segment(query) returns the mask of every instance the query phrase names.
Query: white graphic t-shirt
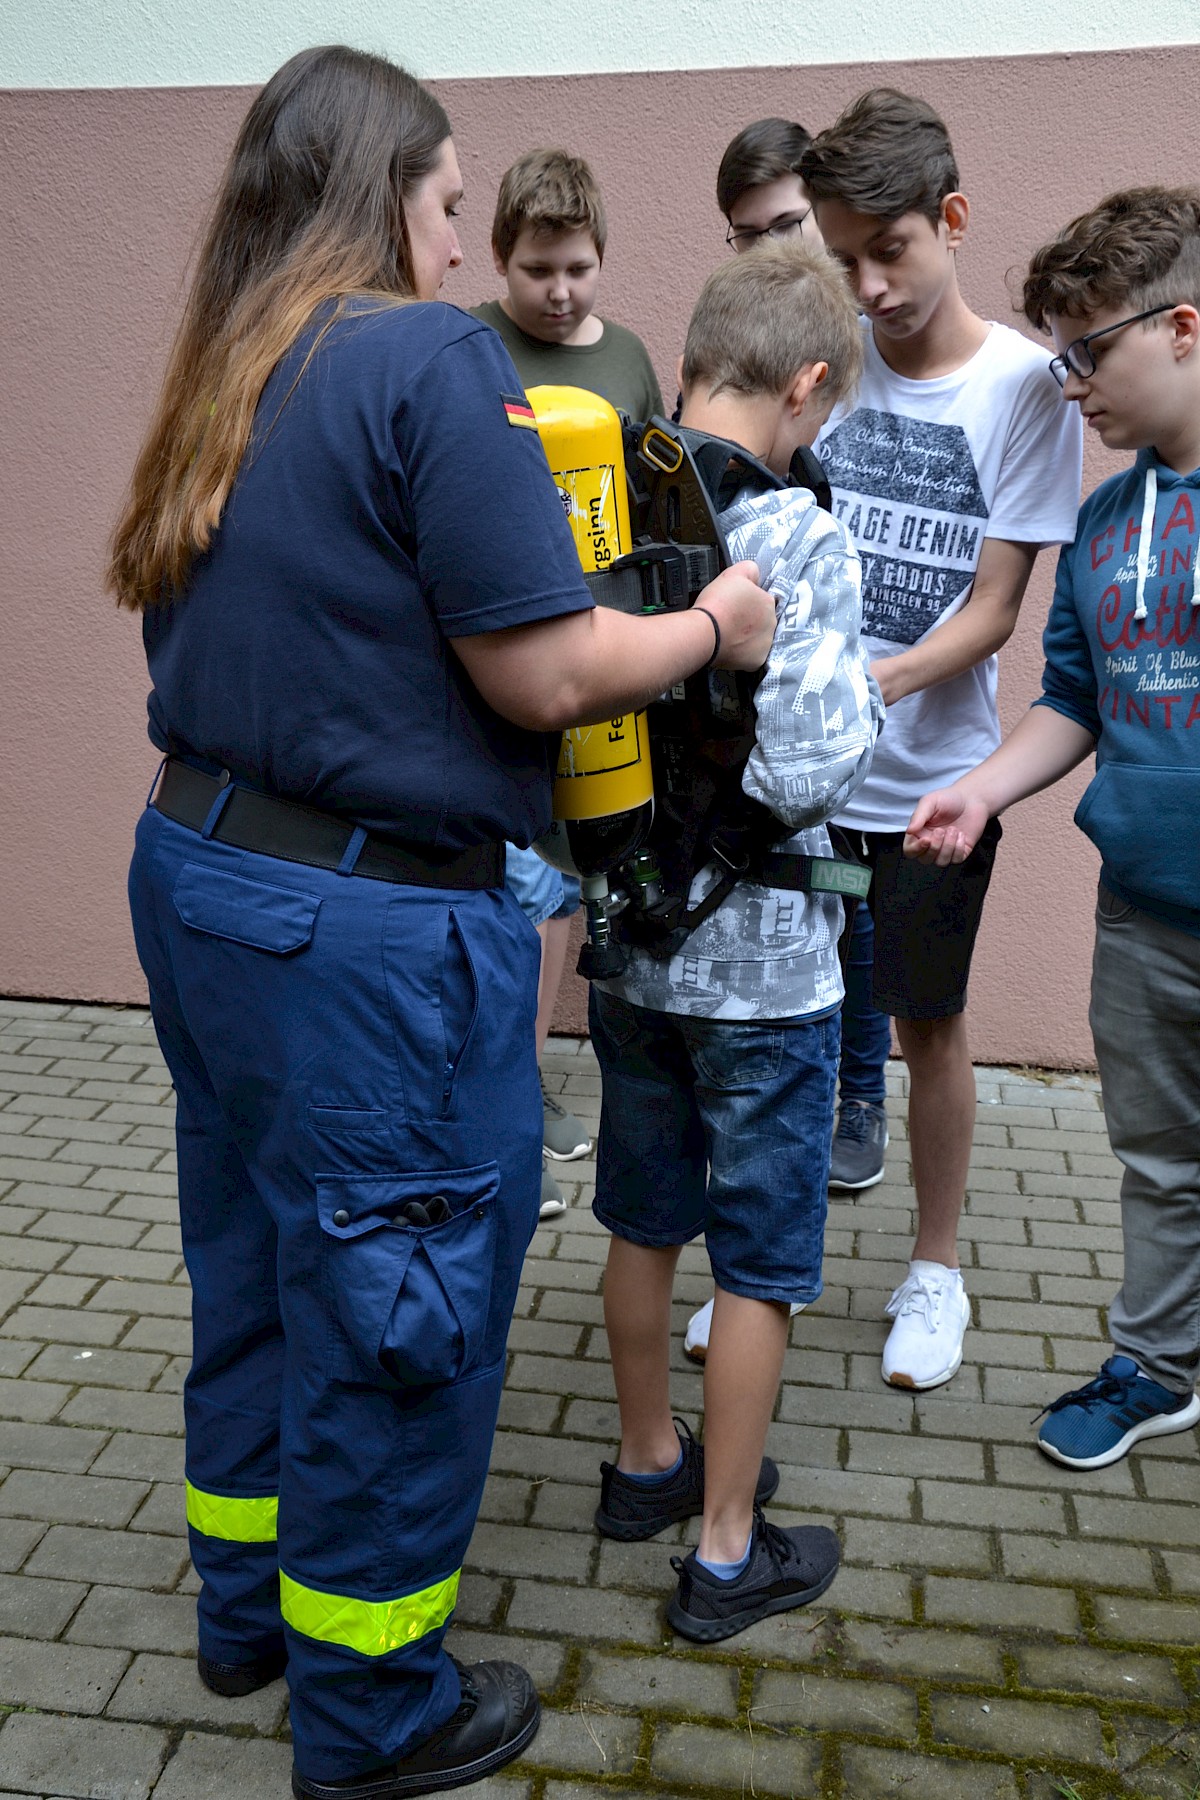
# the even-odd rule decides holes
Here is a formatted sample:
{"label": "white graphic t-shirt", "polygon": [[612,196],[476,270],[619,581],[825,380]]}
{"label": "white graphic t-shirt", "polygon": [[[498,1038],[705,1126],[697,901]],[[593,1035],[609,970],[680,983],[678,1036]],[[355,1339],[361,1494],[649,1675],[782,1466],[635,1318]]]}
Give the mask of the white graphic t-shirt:
{"label": "white graphic t-shirt", "polygon": [[[852,406],[836,408],[816,445],[833,489],[834,513],[856,542],[863,564],[864,641],[873,660],[905,651],[959,612],[968,600],[985,537],[1043,545],[1072,541],[1081,488],[1082,432],[1078,407],[1065,404],[1049,370],[1049,353],[1009,327],[993,323],[982,346],[964,366],[947,376],[918,381],[899,376],[886,366],[864,321],[866,358],[863,378]],[[837,817],[839,823],[864,831],[901,831],[921,795],[958,779],[998,746],[995,656],[961,674],[892,704],[866,780]]]}

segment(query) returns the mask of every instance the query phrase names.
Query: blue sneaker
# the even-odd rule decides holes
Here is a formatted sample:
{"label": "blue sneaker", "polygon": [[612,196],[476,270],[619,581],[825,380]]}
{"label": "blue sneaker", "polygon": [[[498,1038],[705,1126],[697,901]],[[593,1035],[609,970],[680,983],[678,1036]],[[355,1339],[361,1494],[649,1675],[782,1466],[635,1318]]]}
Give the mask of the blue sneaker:
{"label": "blue sneaker", "polygon": [[1037,1437],[1038,1447],[1052,1459],[1073,1468],[1088,1469],[1103,1467],[1122,1459],[1139,1439],[1183,1431],[1200,1420],[1200,1399],[1195,1392],[1180,1396],[1141,1374],[1131,1358],[1115,1354],[1103,1364],[1098,1376],[1082,1388],[1063,1394],[1043,1410],[1048,1416]]}

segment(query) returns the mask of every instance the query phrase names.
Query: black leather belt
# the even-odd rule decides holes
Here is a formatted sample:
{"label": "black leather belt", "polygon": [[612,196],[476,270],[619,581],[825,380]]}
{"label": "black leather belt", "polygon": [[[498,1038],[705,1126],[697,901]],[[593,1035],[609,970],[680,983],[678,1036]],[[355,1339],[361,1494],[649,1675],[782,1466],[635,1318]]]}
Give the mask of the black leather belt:
{"label": "black leather belt", "polygon": [[[152,805],[170,819],[198,831],[204,827],[215,802],[225,789],[231,790],[211,835],[215,840],[240,848],[314,867],[336,870],[342,865],[356,828],[335,815],[233,784],[228,774],[212,777],[175,758],[167,758]],[[415,886],[468,890],[501,887],[504,881],[504,844],[492,842],[460,850],[404,844],[369,834],[351,871],[355,876]]]}

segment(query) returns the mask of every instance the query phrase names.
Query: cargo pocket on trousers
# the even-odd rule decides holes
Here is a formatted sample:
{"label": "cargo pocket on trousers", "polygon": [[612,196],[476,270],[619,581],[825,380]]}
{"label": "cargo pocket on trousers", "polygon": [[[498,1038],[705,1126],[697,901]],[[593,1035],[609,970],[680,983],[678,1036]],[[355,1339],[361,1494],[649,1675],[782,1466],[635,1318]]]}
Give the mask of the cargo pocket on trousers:
{"label": "cargo pocket on trousers", "polygon": [[250,879],[196,863],[184,864],[173,889],[173,902],[182,921],[193,930],[280,955],[289,955],[310,944],[321,901],[319,896]]}
{"label": "cargo pocket on trousers", "polygon": [[498,1164],[490,1163],[467,1168],[384,1175],[317,1174],[316,1181],[330,1315],[329,1374],[337,1379],[378,1382],[380,1375],[400,1385],[435,1385],[457,1380],[477,1363],[487,1331],[497,1231]]}

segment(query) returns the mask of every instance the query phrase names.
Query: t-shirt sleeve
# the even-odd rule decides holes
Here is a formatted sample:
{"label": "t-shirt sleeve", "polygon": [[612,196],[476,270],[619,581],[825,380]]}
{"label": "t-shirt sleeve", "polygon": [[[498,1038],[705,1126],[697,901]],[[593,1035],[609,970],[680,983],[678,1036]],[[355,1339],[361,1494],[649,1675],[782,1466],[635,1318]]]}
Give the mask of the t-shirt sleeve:
{"label": "t-shirt sleeve", "polygon": [[398,501],[413,544],[421,591],[447,637],[476,635],[591,608],[593,601],[584,583],[574,542],[515,368],[497,334],[482,327],[443,345],[408,381],[393,416]]}
{"label": "t-shirt sleeve", "polygon": [[1074,591],[1074,548],[1066,545],[1059,554],[1054,595],[1043,636],[1045,663],[1042,682],[1043,693],[1034,704],[1045,705],[1061,713],[1098,738],[1102,729],[1097,703],[1097,681],[1090,648],[1079,614]]}
{"label": "t-shirt sleeve", "polygon": [[1082,422],[1078,407],[1064,401],[1047,365],[1023,370],[985,536],[1023,543],[1070,543],[1073,539],[1082,483]]}

